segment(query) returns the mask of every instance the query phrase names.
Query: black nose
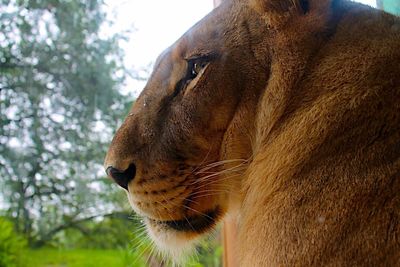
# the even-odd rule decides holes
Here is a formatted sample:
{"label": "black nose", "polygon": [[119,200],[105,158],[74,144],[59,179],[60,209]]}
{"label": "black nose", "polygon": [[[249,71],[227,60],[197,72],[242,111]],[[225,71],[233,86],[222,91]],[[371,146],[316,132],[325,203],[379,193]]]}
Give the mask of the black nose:
{"label": "black nose", "polygon": [[111,177],[118,185],[127,190],[128,190],[128,183],[134,179],[136,172],[136,166],[132,163],[125,171],[121,171],[111,166],[109,166],[106,170],[107,175]]}

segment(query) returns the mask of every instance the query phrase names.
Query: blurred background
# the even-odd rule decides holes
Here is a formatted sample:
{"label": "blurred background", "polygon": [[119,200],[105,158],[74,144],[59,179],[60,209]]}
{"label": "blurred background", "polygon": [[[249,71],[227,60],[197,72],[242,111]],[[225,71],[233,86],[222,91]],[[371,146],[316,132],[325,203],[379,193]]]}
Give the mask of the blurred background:
{"label": "blurred background", "polygon": [[[160,258],[145,234],[141,221],[132,212],[126,200],[125,194],[106,178],[102,166],[103,159],[112,136],[143,87],[149,75],[154,61],[158,54],[213,8],[214,0],[0,0],[0,234],[0,267],[85,266],[168,266],[168,262]],[[188,261],[188,266],[222,266],[222,248],[220,244],[220,235],[218,231],[198,246],[196,255]],[[359,0],[364,3],[400,14],[400,0]]]}

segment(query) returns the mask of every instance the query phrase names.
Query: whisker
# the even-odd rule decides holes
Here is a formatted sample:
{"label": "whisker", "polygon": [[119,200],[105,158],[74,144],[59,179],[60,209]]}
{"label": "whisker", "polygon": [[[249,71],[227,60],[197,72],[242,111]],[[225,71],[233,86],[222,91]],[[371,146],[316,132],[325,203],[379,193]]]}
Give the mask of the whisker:
{"label": "whisker", "polygon": [[238,162],[247,162],[247,160],[243,159],[232,159],[228,160],[223,160],[215,162],[208,164],[201,169],[197,172],[195,173],[197,174],[215,167],[229,163]]}
{"label": "whisker", "polygon": [[143,257],[144,253],[152,246],[152,243],[149,243],[146,247],[146,248],[141,251],[141,252],[134,261],[133,263],[136,264],[139,259]]}
{"label": "whisker", "polygon": [[186,216],[184,214],[184,218],[194,232],[196,232],[194,228]]}
{"label": "whisker", "polygon": [[208,182],[205,184],[201,184],[200,186],[196,187],[197,190],[213,184],[222,182],[230,179],[234,177],[240,176],[242,174],[232,174],[232,175],[221,178],[216,180],[212,180]]}
{"label": "whisker", "polygon": [[153,256],[154,250],[155,252],[156,247],[153,243],[153,241],[151,241],[152,247],[145,262],[147,266],[150,266],[149,262]]}
{"label": "whisker", "polygon": [[[214,175],[210,175],[206,177],[203,178],[205,179],[199,179],[195,181],[194,181],[189,185],[191,186],[195,186],[200,185],[200,186],[209,184],[211,182],[218,181],[227,180],[224,178],[228,177],[232,177],[232,175],[238,176],[236,175],[241,175],[241,173],[236,173],[232,172],[228,174],[226,173],[217,173]],[[221,176],[221,177],[217,179],[212,179],[217,176]]]}
{"label": "whisker", "polygon": [[[218,180],[221,181],[227,177],[231,177],[233,175],[240,175],[243,173],[239,172],[242,170],[238,170],[234,171],[229,172],[231,173],[226,172],[216,173],[212,175],[208,175],[204,177],[202,177],[196,180],[187,185],[191,187],[198,186],[202,186],[207,184],[211,182],[218,181]],[[217,180],[213,178],[217,177],[220,176]]]}
{"label": "whisker", "polygon": [[184,208],[188,209],[194,212],[198,213],[203,216],[209,218],[211,220],[213,220],[213,218],[208,215],[201,212],[195,209],[191,208],[186,205],[184,205]]}
{"label": "whisker", "polygon": [[210,196],[216,196],[220,194],[215,193],[213,194],[206,194],[197,196],[192,199],[197,199]]}
{"label": "whisker", "polygon": [[212,147],[211,145],[206,155],[200,164],[195,168],[194,169],[191,174],[193,174],[196,170],[202,166],[207,159],[212,149]]}
{"label": "whisker", "polygon": [[208,190],[196,191],[195,193],[191,194],[191,197],[196,196],[200,195],[199,194],[212,192],[219,193],[228,193],[231,191],[224,189],[226,190],[222,189],[220,190]]}
{"label": "whisker", "polygon": [[[225,173],[225,172],[236,171],[236,169],[245,165],[245,162],[243,162],[239,164],[234,166],[227,169],[224,169],[220,171],[212,173],[211,175],[215,175]],[[197,174],[202,174],[199,172],[197,172]],[[204,176],[207,177],[209,176]]]}
{"label": "whisker", "polygon": [[145,226],[144,226],[136,230],[131,233],[135,236],[139,235],[146,234]]}

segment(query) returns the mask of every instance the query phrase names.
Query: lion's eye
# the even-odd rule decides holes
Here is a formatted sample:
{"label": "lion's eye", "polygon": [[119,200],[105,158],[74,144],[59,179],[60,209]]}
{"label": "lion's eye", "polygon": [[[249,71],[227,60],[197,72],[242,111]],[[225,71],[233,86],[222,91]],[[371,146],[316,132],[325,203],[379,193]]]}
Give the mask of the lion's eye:
{"label": "lion's eye", "polygon": [[197,59],[189,60],[188,63],[188,72],[187,76],[188,80],[191,80],[197,77],[197,76],[207,65],[209,63],[207,59],[205,58],[199,58]]}
{"label": "lion's eye", "polygon": [[191,72],[193,76],[197,76],[200,72],[207,64],[206,62],[195,62],[193,65]]}
{"label": "lion's eye", "polygon": [[172,96],[173,97],[177,96],[177,95],[185,89],[187,85],[189,85],[191,81],[195,79],[201,72],[210,62],[213,58],[212,56],[208,55],[206,56],[189,59],[187,61],[187,70],[185,76],[176,84],[174,92]]}

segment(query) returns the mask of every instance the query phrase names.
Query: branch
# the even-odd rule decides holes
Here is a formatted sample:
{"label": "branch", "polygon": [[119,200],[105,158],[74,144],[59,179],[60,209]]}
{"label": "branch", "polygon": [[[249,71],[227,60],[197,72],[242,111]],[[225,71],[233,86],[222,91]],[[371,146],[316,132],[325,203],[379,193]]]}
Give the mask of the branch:
{"label": "branch", "polygon": [[112,213],[95,215],[87,217],[81,219],[73,220],[67,222],[56,227],[51,230],[40,239],[36,241],[33,245],[35,247],[39,247],[43,246],[46,242],[50,241],[54,235],[61,231],[65,230],[69,228],[78,228],[78,225],[85,222],[90,221],[96,218],[100,217],[117,218],[131,221],[129,214],[128,214],[124,212],[114,212]]}

